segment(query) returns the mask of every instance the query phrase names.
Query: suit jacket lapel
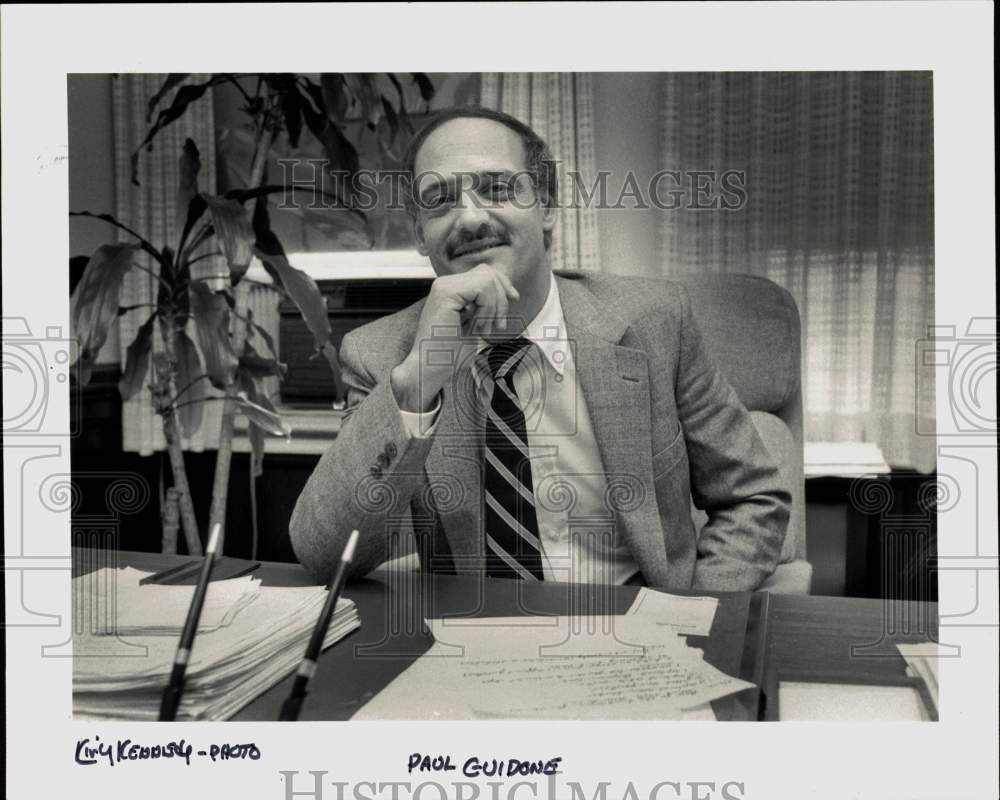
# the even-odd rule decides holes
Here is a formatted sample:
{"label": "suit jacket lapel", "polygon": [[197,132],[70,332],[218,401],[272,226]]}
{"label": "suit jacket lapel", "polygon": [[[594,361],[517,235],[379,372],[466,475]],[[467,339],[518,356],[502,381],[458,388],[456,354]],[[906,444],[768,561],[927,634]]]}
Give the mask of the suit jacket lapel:
{"label": "suit jacket lapel", "polygon": [[440,410],[433,443],[426,462],[431,498],[450,546],[457,573],[481,572],[484,566],[484,539],[482,529],[482,440],[484,425],[482,409],[476,398],[469,362],[476,352],[473,344],[463,347],[455,377],[443,390]]}
{"label": "suit jacket lapel", "polygon": [[579,384],[588,409],[607,479],[606,497],[624,541],[645,576],[658,575],[666,568],[665,550],[652,476],[650,388],[647,357],[643,351],[619,344],[629,328],[626,323],[596,303],[588,290],[574,280],[560,279],[559,287],[569,342],[573,347]]}
{"label": "suit jacket lapel", "polygon": [[[648,361],[643,351],[618,344],[629,328],[625,322],[595,302],[590,292],[577,281],[557,277],[568,337],[573,349],[579,383],[588,408],[607,480],[611,511],[632,555],[645,575],[659,575],[667,565],[652,477]],[[474,353],[474,345],[465,347],[454,380],[444,389],[435,437],[426,464],[432,497],[459,573],[481,572],[484,566],[484,539],[482,529],[482,407],[477,401],[468,361]]]}

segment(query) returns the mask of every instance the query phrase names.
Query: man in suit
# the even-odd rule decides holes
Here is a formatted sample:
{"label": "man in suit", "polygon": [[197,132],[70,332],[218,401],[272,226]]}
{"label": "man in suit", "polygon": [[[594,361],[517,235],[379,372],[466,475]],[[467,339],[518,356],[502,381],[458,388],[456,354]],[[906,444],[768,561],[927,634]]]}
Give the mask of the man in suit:
{"label": "man in suit", "polygon": [[[349,407],[339,437],[319,463],[297,502],[290,524],[291,541],[301,562],[322,580],[330,574],[352,528],[362,532],[352,571],[361,575],[390,557],[396,537],[413,533],[423,569],[511,578],[606,583],[642,583],[659,588],[754,590],[776,567],[789,516],[790,494],[737,395],[707,358],[684,289],[671,282],[589,273],[552,273],[548,255],[559,200],[554,162],[543,140],[516,119],[493,111],[460,109],[437,116],[412,141],[404,166],[412,177],[408,192],[419,251],[429,257],[437,276],[425,301],[347,334],[340,349]],[[692,524],[691,501],[709,515],[701,532]]]}

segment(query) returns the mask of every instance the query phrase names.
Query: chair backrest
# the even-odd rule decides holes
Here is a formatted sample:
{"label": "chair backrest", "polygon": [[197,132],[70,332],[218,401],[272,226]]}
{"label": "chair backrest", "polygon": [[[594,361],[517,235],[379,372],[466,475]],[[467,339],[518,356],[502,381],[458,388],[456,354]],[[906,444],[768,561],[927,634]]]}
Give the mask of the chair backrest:
{"label": "chair backrest", "polygon": [[781,558],[782,563],[806,557],[801,370],[801,327],[796,302],[786,290],[766,278],[729,273],[728,275],[684,276],[678,278],[689,294],[695,319],[702,333],[707,351],[749,410],[762,439],[776,460],[792,492],[792,512]]}

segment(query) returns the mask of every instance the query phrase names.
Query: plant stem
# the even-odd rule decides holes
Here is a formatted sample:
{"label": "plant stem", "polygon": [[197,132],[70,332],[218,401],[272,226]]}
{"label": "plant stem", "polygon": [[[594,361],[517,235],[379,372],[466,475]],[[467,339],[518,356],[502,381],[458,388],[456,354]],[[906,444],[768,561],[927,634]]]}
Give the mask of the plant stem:
{"label": "plant stem", "polygon": [[[237,387],[235,379],[231,379],[226,387],[225,400],[222,413],[210,515],[210,530],[214,529],[216,523],[220,525],[218,552],[222,553],[226,529],[225,524],[232,451],[232,444],[235,428],[235,418],[239,410],[236,399]],[[246,341],[247,327],[245,320],[249,294],[246,287],[237,287],[236,298],[236,309],[232,333],[234,349],[237,353],[242,353]]]}
{"label": "plant stem", "polygon": [[176,411],[166,399],[175,395],[174,372],[176,368],[176,356],[173,344],[173,319],[161,321],[161,331],[167,358],[156,362],[156,381],[153,387],[153,399],[157,412],[161,415],[165,439],[170,460],[174,484],[180,495],[179,500],[180,516],[189,555],[202,555],[202,548],[193,503],[187,478],[180,433],[177,422]]}
{"label": "plant stem", "polygon": [[171,487],[166,493],[161,514],[162,520],[161,551],[166,554],[177,554],[177,533],[179,526],[179,505],[180,493],[175,487]]}
{"label": "plant stem", "polygon": [[[218,553],[223,553],[226,528],[225,524],[235,419],[238,409],[236,399],[237,387],[234,375],[227,384],[221,422],[213,489],[209,528],[212,531],[217,523],[221,528],[218,543]],[[259,127],[248,189],[262,185],[266,171],[268,156],[277,136],[276,126],[272,125],[268,113],[264,117]],[[247,336],[247,323],[249,300],[249,287],[236,285],[236,307],[233,315],[232,336],[233,348],[238,357],[243,352]],[[257,202],[267,202],[265,198],[259,198]]]}
{"label": "plant stem", "polygon": [[202,549],[188,483],[179,433],[174,412],[170,408],[163,413],[163,427],[174,480],[174,487],[180,492],[179,503],[182,524],[189,554],[198,556],[202,555]]}

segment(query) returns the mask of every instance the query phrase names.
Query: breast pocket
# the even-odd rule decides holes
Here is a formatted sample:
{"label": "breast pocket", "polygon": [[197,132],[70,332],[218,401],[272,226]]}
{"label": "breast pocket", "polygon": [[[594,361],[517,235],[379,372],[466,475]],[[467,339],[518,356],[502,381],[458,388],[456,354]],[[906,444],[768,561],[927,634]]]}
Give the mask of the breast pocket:
{"label": "breast pocket", "polygon": [[678,429],[676,436],[670,444],[653,455],[652,462],[654,480],[676,467],[684,458],[686,451],[686,447],[682,429]]}

